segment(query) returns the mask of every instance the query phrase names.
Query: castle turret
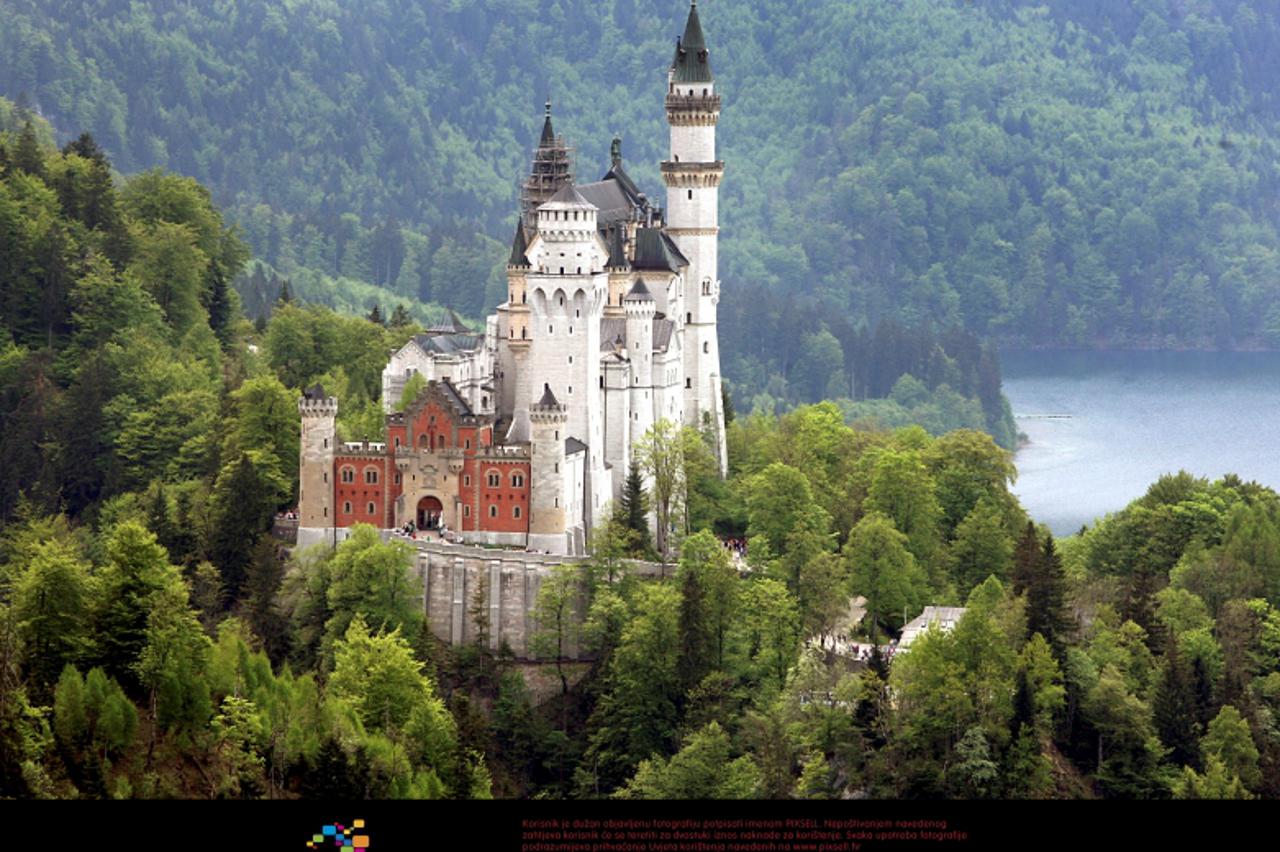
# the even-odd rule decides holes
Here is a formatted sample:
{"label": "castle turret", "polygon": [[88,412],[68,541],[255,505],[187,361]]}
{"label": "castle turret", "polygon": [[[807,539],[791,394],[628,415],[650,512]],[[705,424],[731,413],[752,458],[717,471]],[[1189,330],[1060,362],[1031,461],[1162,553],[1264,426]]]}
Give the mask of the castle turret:
{"label": "castle turret", "polygon": [[505,350],[501,354],[501,388],[502,400],[500,411],[503,416],[511,416],[516,410],[526,410],[530,404],[528,357],[532,337],[530,328],[531,314],[528,302],[528,274],[531,268],[527,256],[528,246],[522,221],[517,221],[507,268],[509,298],[506,307],[507,338],[504,344]]}
{"label": "castle turret", "polygon": [[335,526],[333,501],[334,485],[332,481],[336,438],[335,423],[338,407],[336,398],[326,396],[323,386],[316,384],[305,391],[298,404],[301,423],[299,492],[299,528],[322,529]]}
{"label": "castle turret", "polygon": [[630,279],[631,265],[625,250],[625,223],[619,222],[611,230],[608,239],[609,251],[606,267],[609,276],[607,301],[603,314],[605,318],[621,318],[625,316],[623,301]]}
{"label": "castle turret", "polygon": [[626,337],[631,376],[630,401],[631,422],[630,427],[632,443],[637,442],[654,423],[653,379],[653,328],[656,311],[656,303],[650,291],[641,279],[636,279],[633,287],[624,299],[624,306],[626,314]]}
{"label": "castle turret", "polygon": [[669,73],[665,103],[670,130],[671,157],[660,166],[668,190],[667,231],[689,262],[685,280],[684,353],[686,384],[684,409],[687,420],[700,427],[708,419],[716,434],[722,474],[727,470],[718,345],[716,329],[719,294],[718,263],[718,191],[725,165],[716,158],[715,132],[720,112],[720,98],[716,91],[710,60],[695,0],[692,4],[683,37],[679,38]]}
{"label": "castle turret", "polygon": [[540,400],[529,408],[529,418],[531,429],[531,505],[529,547],[535,550],[545,550],[557,554],[568,553],[568,540],[566,534],[566,495],[564,491],[567,407],[559,402],[549,385],[545,385]]}

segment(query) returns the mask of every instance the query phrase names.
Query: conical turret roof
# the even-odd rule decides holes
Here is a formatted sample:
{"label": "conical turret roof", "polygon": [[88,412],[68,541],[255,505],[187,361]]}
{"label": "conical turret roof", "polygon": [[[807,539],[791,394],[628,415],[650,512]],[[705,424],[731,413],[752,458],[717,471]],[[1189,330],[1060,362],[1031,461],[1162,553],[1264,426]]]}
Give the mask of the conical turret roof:
{"label": "conical turret roof", "polygon": [[706,45],[695,0],[692,3],[684,34],[678,42],[673,64],[675,83],[690,83],[713,82],[713,77],[709,61],[709,52]]}
{"label": "conical turret roof", "polygon": [[514,267],[526,267],[530,265],[526,256],[527,244],[522,224],[518,219],[515,229],[510,257],[507,265]]}
{"label": "conical turret roof", "polygon": [[552,124],[551,115],[551,101],[548,99],[545,106],[545,118],[540,140],[540,147],[549,147],[555,144],[555,136]]}

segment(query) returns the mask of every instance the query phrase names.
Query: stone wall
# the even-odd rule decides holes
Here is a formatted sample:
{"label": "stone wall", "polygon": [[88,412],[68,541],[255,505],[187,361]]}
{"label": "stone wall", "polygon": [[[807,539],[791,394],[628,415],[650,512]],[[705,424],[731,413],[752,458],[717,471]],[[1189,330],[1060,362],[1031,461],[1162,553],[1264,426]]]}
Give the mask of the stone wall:
{"label": "stone wall", "polygon": [[[555,566],[563,564],[583,565],[588,559],[580,557],[567,557],[430,542],[417,542],[413,572],[423,588],[423,608],[431,631],[438,638],[455,646],[475,643],[486,630],[488,647],[496,653],[504,639],[518,658],[533,659],[529,644],[537,628],[533,613],[540,584]],[[645,577],[658,577],[663,569],[659,564],[636,561],[629,563],[629,571]],[[583,651],[574,646],[566,652],[570,658],[581,658]],[[581,618],[583,614],[578,606],[577,616]]]}

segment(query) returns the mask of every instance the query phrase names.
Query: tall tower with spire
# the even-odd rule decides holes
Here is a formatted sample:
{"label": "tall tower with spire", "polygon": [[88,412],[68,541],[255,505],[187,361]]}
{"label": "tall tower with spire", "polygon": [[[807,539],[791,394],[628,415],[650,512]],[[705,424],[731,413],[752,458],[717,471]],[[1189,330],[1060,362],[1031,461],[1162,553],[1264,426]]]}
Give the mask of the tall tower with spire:
{"label": "tall tower with spire", "polygon": [[685,277],[684,367],[686,380],[684,411],[698,428],[708,424],[714,431],[722,475],[728,470],[717,332],[717,307],[720,289],[718,274],[718,191],[725,165],[716,158],[715,132],[721,108],[697,7],[693,0],[683,36],[679,38],[669,73],[665,103],[670,132],[670,159],[661,163],[661,172],[667,188],[667,231],[689,262]]}
{"label": "tall tower with spire", "polygon": [[537,228],[537,207],[550,200],[566,183],[571,183],[573,179],[572,158],[573,149],[567,144],[563,136],[557,136],[552,125],[552,105],[549,98],[545,105],[545,119],[538,146],[533,155],[530,173],[521,189],[522,224],[528,232]]}

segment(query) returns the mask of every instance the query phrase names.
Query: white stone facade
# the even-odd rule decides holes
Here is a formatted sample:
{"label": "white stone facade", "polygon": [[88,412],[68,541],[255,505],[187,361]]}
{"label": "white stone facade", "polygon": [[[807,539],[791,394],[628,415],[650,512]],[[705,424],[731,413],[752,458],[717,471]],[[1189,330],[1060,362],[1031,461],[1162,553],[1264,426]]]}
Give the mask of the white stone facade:
{"label": "white stone facade", "polygon": [[718,188],[725,165],[716,160],[715,130],[720,110],[695,5],[663,91],[670,127],[670,159],[662,163],[667,207],[658,209],[624,173],[619,142],[615,139],[610,172],[599,182],[579,186],[547,164],[561,163],[569,147],[551,130],[550,105],[528,186],[539,187],[535,201],[525,198],[508,265],[508,297],[479,333],[455,323],[414,339],[393,355],[383,375],[383,403],[390,412],[414,371],[431,380],[449,379],[475,412],[496,416],[495,440],[529,447],[532,461],[529,548],[578,554],[623,487],[636,441],[661,418],[706,429],[724,467],[726,462],[716,312],[720,291],[718,272]]}

